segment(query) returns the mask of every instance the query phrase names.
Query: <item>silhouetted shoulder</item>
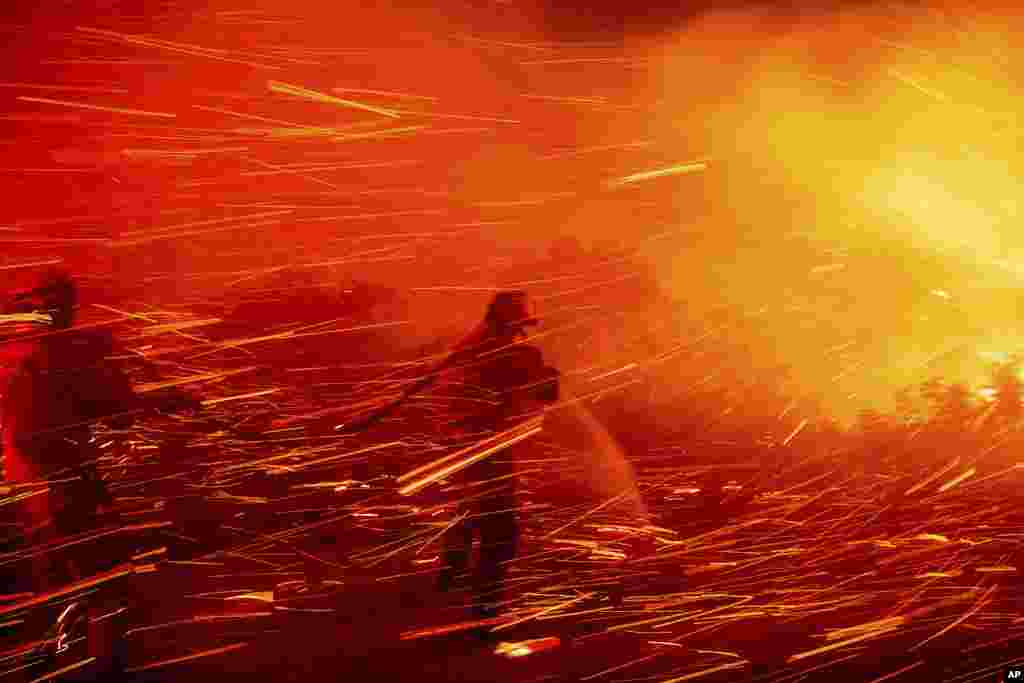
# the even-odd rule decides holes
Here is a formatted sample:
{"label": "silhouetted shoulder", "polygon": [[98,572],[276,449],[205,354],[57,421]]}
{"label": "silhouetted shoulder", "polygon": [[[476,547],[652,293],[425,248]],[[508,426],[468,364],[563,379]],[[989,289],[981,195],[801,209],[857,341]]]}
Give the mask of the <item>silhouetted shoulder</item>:
{"label": "silhouetted shoulder", "polygon": [[99,329],[89,329],[85,330],[74,330],[68,333],[52,337],[48,344],[52,349],[67,353],[78,362],[97,362],[115,353],[117,348],[114,336],[109,330]]}
{"label": "silhouetted shoulder", "polygon": [[487,354],[486,363],[500,372],[521,373],[525,376],[543,366],[543,355],[540,349],[534,346],[522,344],[516,344],[505,348],[499,349]]}
{"label": "silhouetted shoulder", "polygon": [[501,392],[505,392],[520,388],[525,388],[550,379],[541,350],[535,346],[523,344],[516,344],[496,351],[487,356],[480,369],[480,381],[486,387]]}

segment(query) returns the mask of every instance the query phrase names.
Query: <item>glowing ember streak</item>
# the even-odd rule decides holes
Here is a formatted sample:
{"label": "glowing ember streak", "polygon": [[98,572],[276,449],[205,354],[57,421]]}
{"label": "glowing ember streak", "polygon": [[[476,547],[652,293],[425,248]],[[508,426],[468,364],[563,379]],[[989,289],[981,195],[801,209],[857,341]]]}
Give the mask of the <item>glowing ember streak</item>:
{"label": "glowing ember streak", "polygon": [[[305,126],[298,127],[278,128],[265,129],[261,128],[241,128],[233,129],[232,132],[240,134],[276,138],[291,138],[289,139],[312,137],[321,137],[334,135],[338,135],[345,126],[338,128],[332,128]],[[202,184],[200,181],[194,184]]]}
{"label": "glowing ember streak", "polygon": [[338,142],[343,142],[351,140],[360,140],[381,137],[390,137],[402,135],[407,133],[420,131],[428,128],[427,126],[421,125],[386,129],[361,133],[352,133],[334,137],[331,141]]}
{"label": "glowing ember streak", "polygon": [[941,543],[950,543],[949,538],[943,535],[938,534],[926,533],[922,533],[912,538],[911,540],[934,541]]}
{"label": "glowing ember streak", "polygon": [[708,654],[714,654],[722,656],[726,656],[741,659],[743,658],[738,654],[733,652],[723,651],[705,650],[697,649],[696,652]]}
{"label": "glowing ember streak", "polygon": [[559,153],[555,153],[539,157],[540,160],[549,160],[572,157],[594,152],[647,147],[654,143],[644,141],[628,143],[617,145],[609,145],[581,148]]}
{"label": "glowing ember streak", "polygon": [[961,624],[987,605],[991,600],[990,596],[994,593],[998,586],[992,586],[986,591],[974,606],[959,618],[938,632],[926,639],[911,647],[911,651],[918,649],[927,643],[947,633],[957,626]]}
{"label": "glowing ember streak", "polygon": [[40,677],[33,679],[30,683],[40,683],[44,681],[52,680],[72,671],[82,668],[91,664],[96,661],[96,657],[90,657],[73,664],[64,667]]}
{"label": "glowing ember streak", "polygon": [[[287,166],[279,166],[263,165],[273,170],[259,171],[248,171],[237,174],[241,177],[260,177],[290,174],[302,174],[310,172],[389,167],[418,164],[417,160],[397,160],[393,161],[346,163],[341,164],[329,163],[308,164]],[[330,220],[328,217],[323,220]]]}
{"label": "glowing ember streak", "polygon": [[58,258],[44,261],[40,261],[0,266],[0,270],[10,270],[14,269],[36,267],[50,265],[57,265],[63,263],[63,259]]}
{"label": "glowing ember streak", "polygon": [[[398,553],[412,546],[414,542],[422,538],[431,530],[427,529],[426,531],[415,532],[404,537],[396,541],[381,545],[364,552],[352,555],[352,559],[367,561],[374,563],[378,563],[384,559],[392,557]],[[376,552],[397,545],[397,549],[377,555],[371,554]]]}
{"label": "glowing ember streak", "polygon": [[607,500],[564,525],[544,536],[544,540],[548,540],[559,533],[605,508],[623,499],[634,492],[627,490]]}
{"label": "glowing ember streak", "polygon": [[800,433],[808,424],[808,420],[804,418],[799,424],[786,438],[781,445],[788,446],[792,439]]}
{"label": "glowing ember streak", "polygon": [[868,683],[882,683],[905,673],[924,664],[924,660],[920,660],[898,670],[882,676],[871,681]]}
{"label": "glowing ember streak", "polygon": [[122,607],[112,611],[96,617],[91,620],[94,622],[99,622],[113,617],[119,614],[124,613],[128,611],[128,607]]}
{"label": "glowing ember streak", "polygon": [[469,446],[449,455],[443,457],[412,470],[396,478],[397,483],[402,483],[418,476],[430,470],[438,468],[468,454],[481,447],[491,443],[500,442],[503,438],[514,435],[521,430],[534,428],[540,424],[540,418],[526,422],[499,433],[478,441]]}
{"label": "glowing ember streak", "polygon": [[221,378],[250,372],[259,369],[256,365],[240,369],[218,372],[206,373],[189,377],[182,379],[142,384],[137,386],[136,389],[139,393],[146,393],[163,389],[195,383],[216,380]]}
{"label": "glowing ember streak", "polygon": [[329,488],[337,492],[344,491],[360,483],[354,480],[349,480],[342,482],[321,482],[313,484],[302,484],[293,486],[292,488],[309,489]]}
{"label": "glowing ember streak", "polygon": [[[435,575],[438,569],[435,568],[429,568],[429,569],[386,576],[376,578],[375,581],[380,582],[384,582],[412,576]],[[417,561],[413,563],[423,564],[423,561]]]}
{"label": "glowing ember streak", "polygon": [[[537,301],[545,301],[599,288],[607,287],[609,285],[638,278],[639,274],[629,274],[609,280],[594,283],[576,288],[561,291],[551,294],[534,297]],[[539,336],[550,334],[555,331],[551,330],[547,333],[531,335],[535,338]]]}
{"label": "glowing ember streak", "polygon": [[597,594],[592,592],[584,594],[578,597],[565,601],[512,621],[499,625],[492,629],[493,633],[540,617],[568,606],[585,600]]}
{"label": "glowing ember streak", "polygon": [[811,269],[811,274],[820,274],[829,272],[833,272],[843,270],[846,266],[840,263],[841,264],[831,264],[827,265],[817,266]]}
{"label": "glowing ember streak", "polygon": [[201,105],[194,105],[192,107],[200,110],[223,114],[251,120],[256,120],[281,126],[293,128],[299,130],[308,130],[312,131],[333,130],[331,129],[322,129],[314,127],[310,127],[300,124],[267,118],[261,116]]}
{"label": "glowing ember streak", "polygon": [[925,480],[917,484],[906,491],[904,495],[910,495],[927,486],[939,478],[944,474],[957,466],[960,462],[960,457],[956,456],[948,465],[932,475]]}
{"label": "glowing ember streak", "polygon": [[473,115],[455,114],[444,114],[426,111],[419,111],[399,109],[391,110],[399,114],[433,118],[443,118],[500,123],[518,124],[522,121]]}
{"label": "glowing ember streak", "polygon": [[894,617],[885,619],[878,620],[840,629],[829,631],[825,636],[827,640],[836,640],[847,636],[875,630],[898,627],[906,624],[906,617]]}
{"label": "glowing ember streak", "polygon": [[940,486],[939,492],[944,492],[954,487],[961,482],[972,476],[976,473],[976,468],[972,467],[948,482],[941,487]]}
{"label": "glowing ember streak", "polygon": [[524,656],[553,649],[559,647],[562,641],[557,637],[548,637],[510,643],[508,642],[502,642],[497,645],[494,651],[496,654],[512,658]]}
{"label": "glowing ember streak", "polygon": [[144,559],[152,556],[165,554],[167,551],[167,547],[161,547],[150,551],[145,552],[135,555],[131,557],[132,561],[136,561]]}
{"label": "glowing ember streak", "polygon": [[609,181],[607,185],[614,187],[666,176],[688,174],[697,172],[701,172],[707,169],[707,161],[698,161],[683,164],[663,169],[633,174]]}
{"label": "glowing ember streak", "polygon": [[[305,467],[336,459],[346,458],[392,447],[402,445],[403,441],[393,441],[380,444],[376,444],[363,448],[337,455],[310,461],[304,461],[293,466],[297,468]],[[232,472],[240,470],[253,469],[278,461],[292,459],[301,454],[301,451],[291,451],[285,454],[233,465],[225,468],[225,472]],[[329,446],[325,449],[334,448]]]}
{"label": "glowing ember streak", "polygon": [[891,626],[866,633],[829,645],[818,648],[793,655],[788,658],[786,662],[791,663],[841,648],[854,643],[859,642],[873,638],[878,638],[898,630],[898,626]]}
{"label": "glowing ember streak", "polygon": [[950,103],[950,98],[942,92],[924,86],[918,81],[891,68],[887,70],[891,76],[930,97],[938,101],[946,103]]}
{"label": "glowing ember streak", "polygon": [[275,334],[229,340],[210,344],[216,347],[213,350],[191,356],[191,358],[204,357],[223,350],[236,348],[247,345],[280,340],[291,340],[315,336],[345,333],[377,328],[408,324],[411,321],[395,321],[338,329],[303,333],[298,330],[291,330]]}
{"label": "glowing ember streak", "polygon": [[261,64],[248,61],[239,60],[223,57],[223,52],[186,44],[143,37],[86,27],[76,27],[77,31],[114,40],[118,40],[126,43],[158,48],[187,55],[198,56],[225,62],[244,65],[259,69],[272,70],[280,70],[282,67]]}
{"label": "glowing ember streak", "polygon": [[1017,567],[1005,565],[1001,565],[999,566],[977,567],[973,570],[978,573],[1012,573],[1017,571]]}
{"label": "glowing ember streak", "polygon": [[596,98],[561,96],[540,95],[530,94],[524,94],[520,96],[527,99],[532,99],[559,102],[564,102],[572,104],[604,105],[609,104],[604,97]]}
{"label": "glowing ember streak", "polygon": [[375,113],[394,118],[400,118],[400,115],[392,111],[336,97],[297,86],[274,81],[268,81],[268,88],[273,92],[291,95],[319,102],[341,105]]}
{"label": "glowing ember streak", "polygon": [[599,525],[589,524],[588,528],[594,528],[601,533],[614,533],[637,534],[648,533],[647,529],[629,526],[617,525]]}
{"label": "glowing ember streak", "polygon": [[703,618],[744,605],[754,600],[754,596],[734,596],[709,594],[696,599],[719,597],[739,597],[738,601],[696,613],[684,613],[684,617],[677,614],[667,616],[663,614],[656,617],[609,627],[606,632],[612,632],[626,630],[640,625],[657,624],[659,629],[678,623]]}
{"label": "glowing ember streak", "polygon": [[168,149],[125,148],[121,150],[121,154],[127,157],[146,158],[150,158],[166,156],[173,157],[189,157],[207,154],[213,154],[243,152],[249,151],[249,147],[221,147],[217,148]]}
{"label": "glowing ember streak", "polygon": [[[442,529],[432,536],[416,551],[416,555],[418,555],[426,549],[432,543],[445,534],[468,517],[468,513],[464,513],[457,516],[448,524],[441,528]],[[431,563],[438,559],[436,555],[433,559],[425,561]],[[422,560],[414,560],[414,563],[422,563]]]}
{"label": "glowing ember streak", "polygon": [[511,438],[463,460],[455,463],[433,474],[426,476],[419,480],[412,482],[398,491],[402,495],[411,495],[434,482],[451,475],[493,454],[501,451],[542,431],[541,427],[537,426],[517,436]]}
{"label": "glowing ember streak", "polygon": [[[129,525],[105,530],[77,537],[72,540],[47,546],[35,546],[41,549],[21,554],[22,558],[36,557],[46,553],[64,549],[109,536],[123,533],[154,529],[165,529],[172,526],[172,522],[152,522],[143,524]],[[13,561],[5,558],[0,561],[0,565],[6,564]],[[107,574],[101,574],[95,577],[99,580],[108,580],[99,578],[107,576]],[[70,589],[75,590],[79,584],[74,584]],[[120,569],[111,571],[116,573]]]}
{"label": "glowing ember streak", "polygon": [[40,323],[44,324],[51,323],[52,319],[50,315],[39,313],[16,313],[12,314],[0,314],[0,324],[13,323]]}
{"label": "glowing ember streak", "polygon": [[[650,655],[646,655],[623,663],[579,679],[582,681],[589,681],[626,668],[642,663],[646,662],[661,656],[661,652]],[[673,645],[678,647],[682,647],[682,645],[675,643],[659,643],[666,645]]]}
{"label": "glowing ember streak", "polygon": [[383,91],[352,88],[333,88],[332,91],[338,93],[349,93],[347,92],[366,94],[371,94],[395,97],[401,99],[415,99],[433,101],[438,101],[437,97],[418,95],[388,91]]}
{"label": "glowing ember streak", "polygon": [[410,291],[417,292],[422,291],[426,292],[431,291],[467,291],[490,292],[495,292],[502,291],[503,288],[499,287],[480,287],[458,286],[438,286],[434,287],[416,287],[411,289]]}
{"label": "glowing ember streak", "polygon": [[608,57],[604,58],[574,58],[543,60],[537,60],[520,62],[521,65],[553,65],[576,64],[603,63],[613,63],[633,65],[640,65],[648,63],[645,60],[633,58],[627,58]]}
{"label": "glowing ember streak", "polygon": [[621,367],[611,371],[593,377],[588,381],[595,381],[602,379],[624,372],[635,369],[640,366],[632,362]]}
{"label": "glowing ember streak", "polygon": [[241,400],[277,393],[283,389],[277,388],[273,388],[271,389],[263,390],[216,399],[206,400],[201,402],[204,407],[207,407],[226,402]]}
{"label": "glowing ember streak", "polygon": [[971,487],[975,487],[979,484],[986,481],[1004,476],[1008,473],[1024,469],[1024,464],[1016,463],[1016,464],[994,473],[974,480],[967,486]]}
{"label": "glowing ember streak", "polygon": [[742,662],[737,662],[720,665],[682,676],[665,680],[660,683],[680,683],[684,681],[692,680],[723,671],[733,670],[747,666],[747,661]]}
{"label": "glowing ember streak", "polygon": [[179,232],[184,228],[202,227],[267,218],[283,216],[295,213],[291,210],[279,210],[250,214],[189,222],[157,230],[129,231],[121,234],[129,238],[141,238],[137,240],[132,239],[112,242],[112,246],[141,244],[152,240],[178,237],[199,234],[191,231]]}
{"label": "glowing ember streak", "polygon": [[492,626],[500,624],[512,617],[506,616],[501,616],[488,619],[454,623],[439,627],[403,632],[400,636],[400,640],[410,640],[441,635],[478,628]]}
{"label": "glowing ember streak", "polygon": [[266,497],[242,496],[229,494],[223,490],[219,490],[207,498],[211,500],[218,500],[251,504],[265,504],[269,501]]}
{"label": "glowing ember streak", "polygon": [[176,114],[170,113],[102,106],[61,100],[23,96],[20,96],[16,99],[23,101],[58,105],[83,109],[125,114],[164,118],[175,118]]}
{"label": "glowing ember streak", "polygon": [[109,242],[109,246],[116,247],[135,246],[151,242],[169,239],[177,239],[188,237],[213,234],[214,233],[241,230],[251,230],[257,228],[263,228],[271,226],[277,226],[281,224],[281,220],[276,219],[222,227],[191,231],[182,233],[161,235],[146,238],[142,238]]}
{"label": "glowing ember streak", "polygon": [[85,92],[96,92],[108,94],[130,94],[130,90],[118,88],[103,88],[91,86],[58,85],[42,84],[16,83],[0,83],[0,88],[18,88],[44,90],[59,90]]}
{"label": "glowing ember streak", "polygon": [[205,657],[236,651],[248,646],[249,642],[241,642],[219,648],[207,650],[190,655],[169,659],[162,660],[126,670],[127,673],[135,673],[170,665],[194,660]]}
{"label": "glowing ember streak", "polygon": [[457,38],[466,41],[486,45],[505,47],[510,47],[520,49],[530,50],[538,52],[553,52],[554,48],[540,44],[518,42],[500,41],[480,38],[469,34],[457,34]]}
{"label": "glowing ember streak", "polygon": [[[444,215],[446,211],[439,209],[416,209],[394,212],[380,212],[313,217],[302,219],[302,222],[331,222],[343,220],[357,220],[377,218],[386,218],[415,215]],[[323,263],[325,265],[339,263],[348,263],[353,262],[351,256]],[[384,165],[399,165],[416,162],[384,162]],[[387,251],[387,248],[374,251]],[[354,168],[351,164],[345,168]]]}
{"label": "glowing ember streak", "polygon": [[142,328],[139,332],[140,336],[147,336],[160,334],[220,323],[222,320],[218,318],[209,318],[211,319],[192,320],[179,323],[171,323],[151,326]]}
{"label": "glowing ember streak", "polygon": [[122,566],[122,567],[61,588],[0,609],[0,616],[3,616],[41,605],[58,598],[73,594],[118,578],[129,575],[136,571],[132,566]]}

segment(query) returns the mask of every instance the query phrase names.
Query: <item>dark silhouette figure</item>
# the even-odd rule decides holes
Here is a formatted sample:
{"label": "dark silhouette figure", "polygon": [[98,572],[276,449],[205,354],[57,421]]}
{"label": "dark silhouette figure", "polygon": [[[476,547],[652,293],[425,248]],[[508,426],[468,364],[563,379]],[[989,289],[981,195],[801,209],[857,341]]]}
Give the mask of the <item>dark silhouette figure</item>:
{"label": "dark silhouette figure", "polygon": [[[119,429],[128,427],[140,413],[153,409],[197,409],[200,403],[182,392],[166,392],[155,398],[136,395],[123,369],[111,358],[117,347],[109,330],[73,328],[77,292],[72,278],[61,270],[49,270],[40,277],[35,287],[15,295],[4,309],[5,323],[30,321],[29,327],[0,344],[0,447],[5,483],[17,491],[36,492],[16,503],[16,513],[27,544],[41,543],[92,529],[113,500],[95,468],[100,452],[93,436],[93,426],[102,420]],[[34,590],[45,590],[56,583],[77,578],[87,557],[55,566],[44,553],[38,557],[31,578]],[[33,486],[46,481],[48,486]]]}
{"label": "dark silhouette figure", "polygon": [[[460,345],[453,356],[459,359],[470,381],[489,402],[488,408],[470,417],[463,426],[476,437],[508,429],[544,404],[558,399],[558,372],[544,365],[540,349],[521,343],[525,326],[537,323],[529,313],[525,292],[503,292],[496,295],[489,308],[484,323]],[[439,590],[447,590],[464,578],[470,569],[474,535],[480,538],[479,560],[472,574],[475,613],[481,617],[494,616],[500,611],[507,565],[515,556],[519,539],[516,504],[515,450],[522,446],[515,446],[483,459],[462,471],[458,478],[464,485],[464,499],[457,522],[445,534],[444,566],[438,579]]]}
{"label": "dark silhouette figure", "polygon": [[[5,485],[24,497],[13,505],[22,534],[6,542],[12,545],[43,546],[117,520],[111,509],[113,500],[96,467],[100,452],[92,427],[102,420],[119,429],[127,428],[139,414],[153,410],[196,410],[201,403],[176,389],[154,397],[136,395],[123,369],[111,359],[117,349],[112,335],[106,330],[73,327],[77,293],[73,279],[61,270],[46,271],[35,286],[12,297],[0,317],[5,338],[0,343],[0,452]],[[100,619],[106,599],[102,595],[69,604],[55,623],[51,624],[42,650],[55,657],[73,636],[84,628],[94,677],[107,678],[123,667],[123,640],[114,635],[124,631],[128,612],[108,610],[112,617]],[[101,551],[93,545],[65,552],[52,548],[32,553],[31,568],[14,579],[20,590],[44,593],[128,561],[131,549],[116,539],[107,539]],[[124,585],[117,602],[133,604],[142,596]],[[35,612],[28,623],[29,631],[44,628],[48,615]]]}

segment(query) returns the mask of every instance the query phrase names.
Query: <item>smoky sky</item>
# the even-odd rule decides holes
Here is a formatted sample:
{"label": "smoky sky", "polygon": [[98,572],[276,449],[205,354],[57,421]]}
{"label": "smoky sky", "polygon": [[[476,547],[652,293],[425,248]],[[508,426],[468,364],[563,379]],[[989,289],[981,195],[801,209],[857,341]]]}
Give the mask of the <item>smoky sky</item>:
{"label": "smoky sky", "polygon": [[601,40],[614,41],[635,37],[649,37],[676,31],[712,12],[756,12],[761,20],[777,29],[784,29],[787,23],[797,18],[879,3],[862,0],[848,0],[844,2],[811,2],[795,0],[703,0],[699,2],[669,2],[661,0],[655,2],[629,2],[613,1],[582,3],[544,2],[538,8],[545,30],[556,40]]}
{"label": "smoky sky", "polygon": [[[74,173],[9,174],[0,216],[48,238],[89,240],[212,219],[267,200],[306,205],[325,186],[290,177],[252,183],[264,164],[315,164],[335,159],[418,163],[338,172],[338,182],[369,215],[431,208],[464,222],[525,226],[492,235],[494,245],[512,242],[541,253],[551,235],[574,235],[585,244],[622,243],[673,230],[680,238],[644,252],[667,292],[699,323],[726,304],[757,319],[736,342],[760,357],[796,364],[806,390],[855,406],[938,371],[974,382],[975,351],[1006,351],[1024,337],[1012,328],[1016,289],[1024,280],[1024,245],[1013,222],[1020,160],[1011,134],[1019,117],[1019,64],[1012,62],[1015,9],[953,12],[906,3],[640,2],[559,3],[452,0],[438,4],[345,2],[103,0],[99,2],[10,3],[0,27],[16,55],[3,61],[0,132],[6,168],[79,169]],[[435,230],[435,218],[410,214],[370,223],[302,223],[303,249],[294,245],[296,231],[261,234],[261,241],[169,240],[136,251],[76,248],[74,265],[89,273],[116,272],[121,283],[146,282],[180,299],[204,281],[186,274],[277,267],[289,260],[331,258],[342,242],[316,242],[365,228],[367,235]],[[249,116],[321,126],[356,124],[357,113],[268,91],[268,78],[323,92],[339,86],[425,95],[439,113],[471,116],[428,122],[457,132],[338,143],[321,139],[263,138],[242,128]],[[478,276],[415,270],[398,261],[379,278],[395,286],[465,285]],[[205,55],[95,39],[76,27],[152,37],[204,48]],[[54,99],[175,114],[175,121],[145,120],[37,101],[56,85]],[[665,177],[610,190],[606,181],[705,159],[712,159],[705,173]],[[211,49],[289,57],[280,73],[209,59]],[[255,148],[183,159],[168,152],[200,143],[215,149],[214,134],[237,136]],[[486,270],[503,258],[491,244],[459,242],[451,247]],[[966,349],[960,358],[941,354],[955,344]],[[950,359],[944,368],[920,368],[934,359]],[[41,246],[23,260],[43,260]]]}

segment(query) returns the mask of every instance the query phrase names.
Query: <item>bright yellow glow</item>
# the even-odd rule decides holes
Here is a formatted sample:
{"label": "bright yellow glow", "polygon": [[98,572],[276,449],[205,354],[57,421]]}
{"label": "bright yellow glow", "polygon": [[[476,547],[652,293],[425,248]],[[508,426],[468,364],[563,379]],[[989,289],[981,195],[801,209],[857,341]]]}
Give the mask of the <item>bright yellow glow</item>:
{"label": "bright yellow glow", "polygon": [[[794,381],[801,390],[824,395],[830,406],[848,414],[865,407],[890,407],[895,390],[937,376],[977,386],[985,381],[991,363],[976,354],[983,349],[1012,353],[1024,344],[1014,292],[1024,286],[1024,241],[1019,236],[1019,151],[1008,142],[1022,113],[1016,85],[997,55],[1013,41],[1020,14],[987,6],[984,11],[944,7],[943,13],[879,5],[808,14],[777,25],[755,11],[713,13],[682,30],[672,43],[650,48],[659,65],[648,85],[663,99],[665,115],[654,114],[655,128],[716,159],[715,175],[697,188],[681,179],[675,186],[682,225],[695,225],[689,248],[662,257],[674,288],[692,309],[705,300],[749,311],[766,306],[755,336],[733,337],[736,344],[767,355],[763,339],[772,338],[777,354],[795,361]],[[806,245],[831,255],[809,261]],[[694,196],[711,209],[695,217]],[[731,236],[738,225],[750,237],[738,242]],[[680,88],[682,73],[703,75]],[[949,21],[956,21],[963,31],[948,31]]]}

